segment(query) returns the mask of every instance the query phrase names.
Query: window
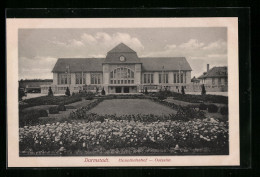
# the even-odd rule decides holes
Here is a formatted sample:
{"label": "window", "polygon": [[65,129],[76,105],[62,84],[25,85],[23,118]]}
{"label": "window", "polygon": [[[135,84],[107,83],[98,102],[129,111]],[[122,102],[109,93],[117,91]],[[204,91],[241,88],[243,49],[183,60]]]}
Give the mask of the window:
{"label": "window", "polygon": [[218,78],[218,85],[221,85],[221,78]]}
{"label": "window", "polygon": [[168,83],[168,73],[163,73],[165,74],[159,74],[159,83]]}
{"label": "window", "polygon": [[177,78],[176,73],[174,73],[174,81],[172,82],[176,83],[177,82],[176,78],[176,76]]}
{"label": "window", "polygon": [[65,84],[71,84],[71,76],[72,75],[68,74],[64,73],[66,74],[59,74],[58,79],[58,84],[62,85]]}
{"label": "window", "polygon": [[150,84],[153,83],[153,74],[144,74],[144,83]]}
{"label": "window", "polygon": [[183,82],[183,74],[182,72],[180,76],[181,82],[182,84]]}
{"label": "window", "polygon": [[92,72],[91,77],[91,84],[101,84],[101,74],[93,74]]}
{"label": "window", "polygon": [[215,85],[215,78],[212,78],[212,85]]}
{"label": "window", "polygon": [[84,73],[76,73],[76,84],[86,84],[86,74]]}
{"label": "window", "polygon": [[131,69],[124,67],[120,67],[122,68],[117,68],[110,72],[110,83],[113,84],[113,83],[116,84],[127,84],[134,83],[134,73]]}

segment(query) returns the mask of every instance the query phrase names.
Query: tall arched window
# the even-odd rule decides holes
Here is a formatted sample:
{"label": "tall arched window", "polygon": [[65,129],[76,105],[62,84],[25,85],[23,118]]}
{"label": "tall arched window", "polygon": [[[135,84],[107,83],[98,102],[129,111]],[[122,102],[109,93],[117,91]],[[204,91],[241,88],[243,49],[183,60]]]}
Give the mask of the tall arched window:
{"label": "tall arched window", "polygon": [[124,67],[119,67],[121,68],[117,68],[110,72],[110,84],[134,84],[134,73],[131,69]]}

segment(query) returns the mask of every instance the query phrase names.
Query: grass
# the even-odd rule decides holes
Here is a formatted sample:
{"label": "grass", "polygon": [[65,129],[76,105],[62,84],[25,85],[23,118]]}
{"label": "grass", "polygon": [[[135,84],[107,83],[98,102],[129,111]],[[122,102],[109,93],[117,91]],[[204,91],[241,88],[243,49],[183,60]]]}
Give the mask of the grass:
{"label": "grass", "polygon": [[105,115],[114,114],[119,115],[140,114],[145,114],[164,115],[175,114],[178,112],[170,108],[146,99],[114,99],[112,100],[105,100],[89,111],[92,113],[95,113],[101,115]]}

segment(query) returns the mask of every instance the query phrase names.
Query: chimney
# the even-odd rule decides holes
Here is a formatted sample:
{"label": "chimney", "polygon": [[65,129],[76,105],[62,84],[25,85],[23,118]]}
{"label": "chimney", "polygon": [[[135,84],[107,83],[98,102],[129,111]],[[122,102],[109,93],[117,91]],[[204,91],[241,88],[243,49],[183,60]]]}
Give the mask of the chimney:
{"label": "chimney", "polygon": [[207,73],[209,70],[209,64],[207,64]]}

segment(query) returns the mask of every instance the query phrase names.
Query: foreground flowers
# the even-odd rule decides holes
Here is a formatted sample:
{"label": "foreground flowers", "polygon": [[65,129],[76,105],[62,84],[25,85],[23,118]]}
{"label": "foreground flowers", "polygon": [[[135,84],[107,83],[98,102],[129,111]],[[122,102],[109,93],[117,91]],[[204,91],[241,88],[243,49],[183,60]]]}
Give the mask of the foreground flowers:
{"label": "foreground flowers", "polygon": [[[78,151],[84,151],[88,152],[93,151],[98,151],[98,149],[107,150],[113,150],[119,148],[132,148],[139,149],[142,147],[146,147],[160,150],[186,148],[194,149],[199,148],[210,148],[216,151],[226,149],[228,149],[228,123],[218,121],[212,118],[210,119],[196,119],[188,121],[172,120],[152,122],[146,122],[122,120],[116,120],[106,119],[103,121],[95,121],[91,122],[84,120],[74,120],[70,122],[57,123],[33,126],[27,126],[20,128],[19,134],[20,136],[20,151],[23,154],[38,154],[39,152],[45,154],[49,152],[57,155],[61,154],[72,153]],[[111,153],[117,154],[117,150]]]}

